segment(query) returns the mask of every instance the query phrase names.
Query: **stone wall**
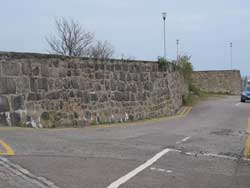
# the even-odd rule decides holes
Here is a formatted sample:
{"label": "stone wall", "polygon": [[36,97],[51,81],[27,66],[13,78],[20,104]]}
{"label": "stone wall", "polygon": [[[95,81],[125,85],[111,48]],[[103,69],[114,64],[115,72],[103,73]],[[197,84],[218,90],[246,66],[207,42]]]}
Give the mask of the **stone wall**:
{"label": "stone wall", "polygon": [[223,71],[197,71],[192,74],[193,84],[202,90],[207,92],[222,93],[233,94],[237,95],[240,94],[241,88],[241,78],[240,71],[236,70],[227,70]]}
{"label": "stone wall", "polygon": [[103,61],[84,58],[71,58],[62,56],[24,53],[7,53],[2,52],[0,55],[0,124],[16,126],[48,127],[71,126],[82,126],[92,124],[129,121],[156,117],[169,116],[175,114],[182,104],[182,97],[189,92],[182,76],[175,66],[171,64],[164,67],[159,67],[157,62],[112,60],[107,60]]}

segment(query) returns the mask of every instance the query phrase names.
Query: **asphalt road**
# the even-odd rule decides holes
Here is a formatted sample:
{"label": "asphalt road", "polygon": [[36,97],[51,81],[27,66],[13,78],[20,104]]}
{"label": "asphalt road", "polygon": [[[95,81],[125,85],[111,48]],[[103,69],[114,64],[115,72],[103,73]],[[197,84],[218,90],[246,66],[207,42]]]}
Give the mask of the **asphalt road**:
{"label": "asphalt road", "polygon": [[[181,117],[129,124],[124,126],[101,127],[77,129],[44,130],[12,128],[0,128],[0,140],[9,145],[15,153],[13,156],[0,156],[0,188],[36,188],[40,187],[67,188],[114,188],[118,187],[127,188],[164,188],[168,187],[175,188],[190,188],[232,187],[250,188],[250,161],[244,159],[243,152],[246,145],[246,132],[250,110],[250,104],[244,103],[239,103],[239,97],[228,96],[224,98],[208,100],[199,104],[185,117]],[[0,152],[8,149],[0,143]]]}

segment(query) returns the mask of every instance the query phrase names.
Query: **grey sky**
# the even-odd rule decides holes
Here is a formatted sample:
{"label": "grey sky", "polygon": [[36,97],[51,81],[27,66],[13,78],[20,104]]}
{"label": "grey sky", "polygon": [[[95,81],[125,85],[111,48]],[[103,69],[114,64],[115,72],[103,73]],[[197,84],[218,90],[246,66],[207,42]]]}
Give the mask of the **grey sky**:
{"label": "grey sky", "polygon": [[46,44],[44,37],[53,31],[54,18],[59,17],[71,18],[77,20],[87,30],[91,31],[96,33],[96,38],[110,41],[115,47],[117,57],[123,53],[129,56],[133,56],[138,59],[155,60],[163,54],[162,45],[163,47],[162,23],[161,12],[165,10],[168,14],[167,19],[167,55],[169,59],[174,59],[176,55],[176,38],[180,39],[180,51],[192,56],[192,61],[196,70],[219,69],[230,69],[229,43],[233,42],[233,50],[234,68],[240,69],[243,75],[249,74],[250,66],[250,57],[248,53],[250,52],[250,0],[208,0],[149,0],[0,0],[1,9],[0,14],[0,21],[1,25],[0,36],[0,51],[17,51],[40,52],[46,52]]}

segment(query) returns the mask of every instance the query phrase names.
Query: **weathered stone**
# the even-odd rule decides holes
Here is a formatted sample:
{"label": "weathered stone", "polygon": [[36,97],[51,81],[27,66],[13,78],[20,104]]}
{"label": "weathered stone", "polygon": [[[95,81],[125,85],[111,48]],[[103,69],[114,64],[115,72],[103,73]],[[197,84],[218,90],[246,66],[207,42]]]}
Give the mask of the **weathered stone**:
{"label": "weathered stone", "polygon": [[21,126],[21,115],[18,113],[14,112],[10,114],[11,124],[13,126]]}
{"label": "weathered stone", "polygon": [[30,80],[30,87],[32,92],[37,92],[38,88],[38,85],[37,78],[35,78],[31,77]]}
{"label": "weathered stone", "polygon": [[103,94],[100,99],[100,102],[105,102],[109,99],[108,98],[106,94]]}
{"label": "weathered stone", "polygon": [[5,113],[0,113],[0,125],[8,126],[8,124],[7,117]]}
{"label": "weathered stone", "polygon": [[120,72],[120,79],[121,81],[125,81],[126,79],[126,74],[124,72]]}
{"label": "weathered stone", "polygon": [[[88,124],[96,122],[110,122],[124,121],[150,117],[157,117],[172,114],[182,105],[182,96],[187,90],[182,76],[177,70],[170,68],[165,71],[159,71],[155,62],[151,63],[131,62],[115,60],[109,60],[105,61],[83,58],[83,59],[64,57],[50,57],[46,60],[46,55],[42,55],[42,59],[39,55],[34,56],[29,54],[28,56],[22,55],[22,59],[9,56],[6,61],[9,63],[19,63],[20,69],[18,74],[13,70],[8,77],[4,78],[5,73],[3,69],[0,75],[0,94],[11,94],[8,98],[12,100],[8,104],[9,108],[5,107],[3,114],[9,111],[15,111],[24,110],[37,121],[40,115],[42,125],[47,118],[50,123],[47,127],[66,126],[76,126]],[[11,118],[15,124],[22,124],[28,119],[22,117],[22,114],[13,114]],[[3,62],[0,62],[1,69]],[[228,80],[228,77],[223,78]],[[1,118],[6,120],[6,117]]]}
{"label": "weathered stone", "polygon": [[121,92],[114,92],[114,97],[113,95],[112,100],[121,101],[123,101],[123,93]]}
{"label": "weathered stone", "polygon": [[33,66],[32,69],[32,75],[37,76],[40,74],[40,67],[36,66]]}
{"label": "weathered stone", "polygon": [[29,93],[27,99],[29,101],[34,101],[41,100],[42,99],[41,94],[37,93]]}
{"label": "weathered stone", "polygon": [[98,91],[102,90],[102,88],[100,84],[96,83],[94,88],[95,88],[96,91]]}
{"label": "weathered stone", "polygon": [[86,111],[84,114],[85,118],[88,120],[90,120],[92,116],[90,111]]}
{"label": "weathered stone", "polygon": [[58,92],[52,92],[46,95],[47,100],[48,99],[50,99],[55,100],[60,98],[60,93]]}
{"label": "weathered stone", "polygon": [[79,80],[76,78],[72,78],[71,80],[71,84],[73,89],[79,89]]}
{"label": "weathered stone", "polygon": [[48,121],[50,118],[50,116],[48,112],[43,112],[41,115],[41,119],[44,120]]}
{"label": "weathered stone", "polygon": [[88,93],[86,92],[85,91],[82,95],[81,102],[85,104],[88,104],[90,101],[90,97]]}
{"label": "weathered stone", "polygon": [[18,76],[20,73],[20,64],[15,62],[14,63],[4,62],[2,65],[3,73],[8,76]]}
{"label": "weathered stone", "polygon": [[22,93],[26,93],[30,91],[29,78],[27,77],[21,77],[17,79],[16,82],[16,93],[18,94]]}
{"label": "weathered stone", "polygon": [[48,91],[48,83],[47,78],[39,78],[38,81],[38,88],[40,89],[44,89],[42,90]]}
{"label": "weathered stone", "polygon": [[75,96],[74,92],[72,91],[71,90],[69,96],[72,98],[76,97]]}
{"label": "weathered stone", "polygon": [[8,98],[5,96],[0,96],[0,112],[8,112],[10,109]]}
{"label": "weathered stone", "polygon": [[95,74],[95,78],[98,79],[104,79],[104,75],[103,72],[96,72]]}
{"label": "weathered stone", "polygon": [[107,80],[105,80],[105,88],[106,90],[110,90],[110,82]]}
{"label": "weathered stone", "polygon": [[14,79],[12,78],[8,78],[2,77],[4,78],[0,78],[0,94],[15,94],[16,92],[16,83]]}
{"label": "weathered stone", "polygon": [[132,79],[130,74],[127,74],[127,80],[129,83]]}
{"label": "weathered stone", "polygon": [[115,64],[115,69],[116,71],[120,71],[121,69],[121,64]]}
{"label": "weathered stone", "polygon": [[49,69],[48,64],[44,63],[42,64],[41,65],[41,76],[44,77],[49,77]]}
{"label": "weathered stone", "polygon": [[71,71],[67,71],[67,76],[70,77],[71,75]]}
{"label": "weathered stone", "polygon": [[21,64],[22,70],[22,74],[27,75],[31,75],[32,73],[31,63],[23,63]]}
{"label": "weathered stone", "polygon": [[11,101],[12,105],[12,108],[14,111],[19,110],[23,110],[24,108],[24,97],[22,96],[13,96],[12,99],[12,103]]}
{"label": "weathered stone", "polygon": [[122,82],[118,82],[118,91],[125,91],[125,84]]}
{"label": "weathered stone", "polygon": [[64,79],[63,82],[63,88],[65,89],[69,89],[71,86],[71,81],[66,79]]}
{"label": "weathered stone", "polygon": [[93,93],[90,94],[91,101],[97,101],[98,99],[98,98],[97,94]]}

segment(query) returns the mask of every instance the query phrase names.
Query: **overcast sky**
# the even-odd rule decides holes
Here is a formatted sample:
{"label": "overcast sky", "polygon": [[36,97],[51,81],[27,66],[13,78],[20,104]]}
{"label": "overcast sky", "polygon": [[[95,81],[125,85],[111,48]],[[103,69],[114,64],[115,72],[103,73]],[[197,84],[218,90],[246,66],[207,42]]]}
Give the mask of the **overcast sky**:
{"label": "overcast sky", "polygon": [[170,60],[176,58],[176,38],[180,39],[180,53],[185,53],[192,56],[192,61],[196,70],[221,69],[230,69],[230,52],[229,43],[233,41],[233,68],[241,70],[242,75],[250,74],[250,1],[248,0],[0,0],[0,51],[42,52],[46,52],[47,47],[44,38],[53,31],[55,18],[64,17],[76,20],[87,30],[95,33],[97,39],[108,40],[115,46],[116,56],[120,56],[123,53],[128,56],[132,56],[138,59],[149,60],[156,60],[158,56],[162,56],[163,52],[163,24],[161,16],[161,12],[165,11],[168,13],[167,18],[167,55]]}

